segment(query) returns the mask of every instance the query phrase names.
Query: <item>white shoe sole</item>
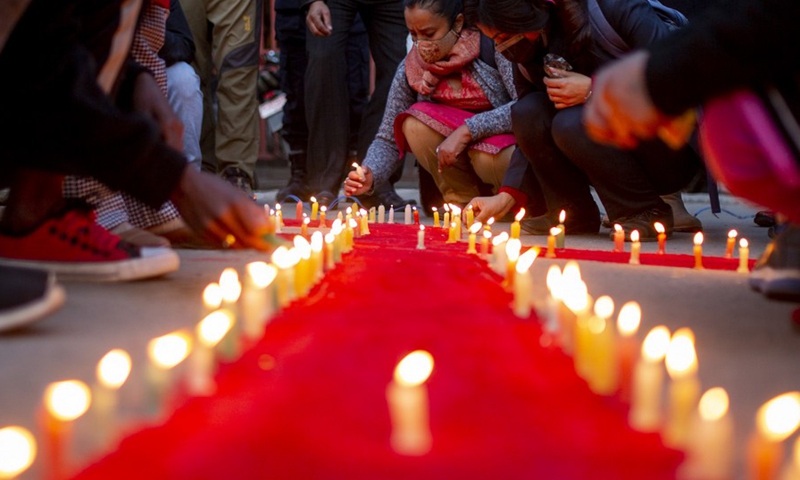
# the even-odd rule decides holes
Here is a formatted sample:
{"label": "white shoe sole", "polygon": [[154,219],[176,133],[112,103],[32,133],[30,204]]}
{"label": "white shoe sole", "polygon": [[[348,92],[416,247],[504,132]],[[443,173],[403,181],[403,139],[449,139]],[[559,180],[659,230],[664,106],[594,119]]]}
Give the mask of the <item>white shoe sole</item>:
{"label": "white shoe sole", "polygon": [[171,248],[157,247],[142,247],[141,252],[141,257],[118,261],[98,262],[54,262],[21,260],[2,258],[0,264],[24,267],[44,269],[55,273],[60,280],[110,282],[138,280],[162,276],[178,270],[180,263],[179,256]]}
{"label": "white shoe sole", "polygon": [[47,291],[43,297],[23,305],[4,311],[0,311],[0,331],[14,330],[28,325],[40,320],[57,310],[63,305],[66,297],[64,289],[59,285],[53,284]]}

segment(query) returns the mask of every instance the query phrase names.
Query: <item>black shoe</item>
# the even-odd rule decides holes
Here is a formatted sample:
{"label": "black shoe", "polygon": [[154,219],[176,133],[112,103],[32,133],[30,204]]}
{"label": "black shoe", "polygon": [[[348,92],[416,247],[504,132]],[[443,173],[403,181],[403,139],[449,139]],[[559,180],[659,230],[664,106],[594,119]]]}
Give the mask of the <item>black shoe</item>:
{"label": "black shoe", "polygon": [[291,175],[287,186],[279,190],[276,196],[276,202],[284,202],[289,196],[293,196],[301,201],[306,202],[309,200],[310,192],[306,182],[306,156],[305,152],[295,152],[289,154],[290,170]]}
{"label": "black shoe", "polygon": [[765,227],[770,227],[775,226],[777,222],[775,213],[771,211],[760,211],[755,214],[754,221],[758,226]]}
{"label": "black shoe", "polygon": [[55,274],[42,270],[0,265],[0,332],[20,328],[41,319],[61,307],[65,299],[64,289],[55,282]]}
{"label": "black shoe", "polygon": [[788,225],[785,230],[776,237],[768,246],[748,278],[749,285],[755,290],[772,299],[796,301],[800,301],[800,227],[793,225]]}
{"label": "black shoe", "polygon": [[[597,206],[593,204],[581,209],[569,206],[564,208],[566,214],[565,225],[566,235],[589,235],[598,234],[601,220]],[[550,229],[558,225],[558,216],[560,215],[561,209],[557,211],[551,211],[544,215],[524,219],[520,221],[521,230],[528,234],[535,235],[550,235]]]}
{"label": "black shoe", "polygon": [[243,170],[237,167],[227,167],[221,172],[221,177],[242,191],[250,197],[255,199],[253,181],[249,174],[248,174]]}
{"label": "black shoe", "polygon": [[393,206],[395,210],[403,209],[408,205],[416,206],[416,200],[406,200],[399,196],[392,186],[388,189],[381,191],[377,191],[372,195],[364,195],[356,197],[365,209],[369,210],[372,206],[376,207],[382,204],[387,209],[391,206]]}
{"label": "black shoe", "polygon": [[[663,208],[655,207],[631,216],[620,218],[613,222],[621,225],[625,232],[625,240],[630,242],[630,233],[634,230],[638,231],[641,242],[648,242],[657,241],[658,233],[654,226],[655,222],[660,222],[664,227],[667,238],[671,237],[674,231],[674,221],[671,208],[665,204]],[[613,241],[615,232],[613,230],[609,235]]]}

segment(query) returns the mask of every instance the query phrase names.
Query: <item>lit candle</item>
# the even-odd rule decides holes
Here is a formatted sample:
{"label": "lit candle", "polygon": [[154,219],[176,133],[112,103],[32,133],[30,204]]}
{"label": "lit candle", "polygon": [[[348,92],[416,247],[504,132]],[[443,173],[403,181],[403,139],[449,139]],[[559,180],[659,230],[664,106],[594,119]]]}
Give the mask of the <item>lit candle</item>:
{"label": "lit candle", "polygon": [[439,228],[437,227],[441,227],[439,213],[437,207],[432,207],[434,222],[433,226]]}
{"label": "lit candle", "polygon": [[308,236],[308,227],[310,223],[311,220],[307,217],[304,216],[304,217],[301,224],[301,236],[305,237]]}
{"label": "lit candle", "polygon": [[694,245],[693,250],[695,261],[694,269],[703,269],[702,258],[702,254],[703,232],[697,232],[694,237],[693,241]]}
{"label": "lit candle", "polygon": [[737,230],[731,229],[728,233],[726,245],[726,249],[724,257],[727,258],[732,258],[737,236],[738,234]]}
{"label": "lit candle", "polygon": [[321,232],[316,232],[312,235],[310,244],[311,250],[311,283],[314,284],[323,277],[324,269],[324,256],[323,252],[324,246],[324,238]]}
{"label": "lit candle", "polygon": [[204,290],[202,295],[205,312],[206,314],[219,309],[222,303],[222,291],[218,283],[209,283]]}
{"label": "lit candle", "polygon": [[[515,268],[515,276],[513,284],[513,312],[519,318],[529,318],[531,311],[531,293],[533,288],[533,284],[530,273],[530,269],[537,255],[537,251],[532,247],[518,257]],[[480,226],[480,222],[473,225]]]}
{"label": "lit candle", "polygon": [[489,250],[489,243],[493,233],[484,229],[481,241],[481,255],[484,259],[488,258]]}
{"label": "lit candle", "polygon": [[296,205],[296,212],[295,219],[299,220],[302,219],[303,211],[303,202],[298,200],[297,204]]}
{"label": "lit candle", "polygon": [[585,347],[588,331],[588,317],[592,305],[586,284],[579,278],[574,278],[570,271],[570,263],[565,267],[560,284],[562,300],[564,307],[560,313],[559,318],[561,322],[559,330],[560,335],[559,340],[562,349],[566,354],[575,356],[574,360],[578,373],[584,378],[588,378],[587,351]]}
{"label": "lit candle", "polygon": [[469,205],[466,209],[467,228],[470,229],[474,222],[474,213],[473,206]]}
{"label": "lit candle", "polygon": [[427,388],[424,384],[429,377],[433,369],[433,359],[429,352],[418,350],[410,353],[400,361],[395,369],[393,380],[387,387],[386,394],[392,426],[390,443],[394,451],[402,455],[417,456],[426,454],[431,450],[432,440],[429,423],[429,404]]}
{"label": "lit candle", "polygon": [[784,450],[783,442],[795,432],[800,424],[800,392],[795,391],[780,395],[765,403],[758,411],[756,417],[756,428],[747,445],[747,455],[749,479],[764,480],[773,479],[777,476],[780,466],[783,462]]}
{"label": "lit candle", "polygon": [[36,456],[36,442],[34,437],[31,432],[24,428],[19,426],[10,426],[0,429],[0,469],[0,478],[7,479],[12,479],[16,478],[30,467],[34,461]]}
{"label": "lit candle", "polygon": [[241,350],[241,340],[242,326],[238,318],[238,307],[237,303],[243,290],[236,270],[232,268],[225,268],[222,273],[219,282],[221,288],[223,300],[223,309],[229,312],[234,320],[234,323],[230,331],[220,344],[220,350],[221,358],[226,361],[230,361],[238,357]]}
{"label": "lit candle", "polygon": [[395,215],[394,209],[392,205],[390,205],[390,207],[388,217],[388,223],[390,224],[394,224],[394,213]]}
{"label": "lit candle", "polygon": [[[283,216],[282,211],[282,207],[280,203],[275,204],[276,227],[276,229],[278,229],[284,226]],[[275,230],[279,232],[281,231],[279,230]]]}
{"label": "lit candle", "polygon": [[560,230],[556,238],[556,248],[564,249],[565,243],[565,224],[566,214],[565,210],[561,210],[559,217],[559,223],[557,226]]}
{"label": "lit candle", "polygon": [[639,347],[636,337],[641,321],[641,309],[638,303],[634,301],[630,301],[623,305],[619,313],[617,320],[618,342],[618,355],[617,359],[619,375],[619,387],[620,397],[623,402],[629,403],[631,399],[631,385],[633,369],[634,364]]}
{"label": "lit candle", "polygon": [[357,222],[351,218],[346,232],[347,236],[346,238],[347,242],[347,252],[351,251],[354,245],[354,234],[355,230],[358,226]]}
{"label": "lit candle", "polygon": [[491,265],[494,271],[500,275],[503,275],[505,270],[507,261],[505,253],[505,246],[509,236],[507,232],[502,232],[492,239],[492,260]]}
{"label": "lit candle", "polygon": [[739,264],[737,270],[738,273],[749,273],[749,253],[748,242],[746,239],[742,238],[739,243]]}
{"label": "lit candle", "polygon": [[781,475],[780,480],[796,480],[800,479],[800,438],[798,438],[795,443],[792,451],[793,451],[792,459],[790,459]]}
{"label": "lit candle", "polygon": [[447,243],[456,243],[455,233],[456,231],[456,223],[454,222],[450,222],[450,227],[448,231],[448,238],[446,242]]}
{"label": "lit candle", "polygon": [[420,224],[419,213],[416,207],[413,207],[413,211],[414,223],[415,225],[419,225]]}
{"label": "lit candle", "polygon": [[273,252],[271,260],[277,269],[276,282],[277,297],[279,306],[283,308],[288,305],[291,300],[294,296],[293,290],[294,286],[294,264],[288,249],[284,246],[280,246]]}
{"label": "lit candle", "polygon": [[81,417],[88,409],[91,403],[91,394],[88,386],[79,380],[68,380],[52,383],[46,388],[44,395],[44,409],[41,420],[43,453],[45,454],[45,474],[43,478],[55,480],[69,478],[70,446],[72,434],[72,422]]}
{"label": "lit candle", "polygon": [[481,230],[482,226],[481,222],[477,222],[472,225],[469,229],[468,245],[467,254],[477,254],[476,246],[476,242],[477,232]]}
{"label": "lit candle", "polygon": [[445,212],[443,220],[443,226],[447,228],[450,224],[450,211],[449,204],[446,203],[442,205],[445,211]]}
{"label": "lit candle", "polygon": [[556,258],[555,250],[556,242],[556,237],[560,234],[560,229],[557,227],[552,227],[550,230],[550,234],[547,240],[547,249],[545,257],[548,258]]}
{"label": "lit candle", "polygon": [[356,163],[354,161],[352,165],[354,169],[355,168],[357,174],[362,183],[366,181],[366,176],[365,176],[363,168],[359,165]]}
{"label": "lit candle", "polygon": [[404,210],[404,222],[407,226],[412,224],[412,208],[410,204],[407,204]]}
{"label": "lit candle", "polygon": [[657,232],[657,236],[658,246],[657,254],[665,254],[665,249],[666,235],[664,226],[659,222],[655,222],[654,227]]}
{"label": "lit candle", "polygon": [[521,208],[515,217],[515,221],[511,224],[510,231],[510,238],[514,239],[518,239],[520,236],[520,228],[521,230],[520,221],[524,217],[525,213],[525,209]]}
{"label": "lit candle", "polygon": [[334,264],[339,262],[342,260],[343,242],[343,228],[340,220],[337,219],[332,225],[331,232],[334,236],[333,247],[333,258]]}
{"label": "lit candle", "polygon": [[495,222],[495,218],[494,217],[490,217],[487,221],[484,227],[484,230],[489,232],[491,233],[492,226]]}
{"label": "lit candle", "polygon": [[624,248],[625,234],[624,230],[620,224],[616,223],[614,225],[614,252],[624,252]]}
{"label": "lit candle", "polygon": [[640,258],[641,244],[639,240],[640,236],[638,230],[634,230],[630,232],[631,246],[631,253],[629,263],[637,265],[640,264]]}
{"label": "lit candle", "polygon": [[373,205],[369,210],[369,220],[367,220],[371,223],[375,223],[376,221],[376,209]]}
{"label": "lit candle", "polygon": [[671,380],[668,390],[668,413],[663,434],[665,444],[677,448],[682,448],[686,445],[691,418],[696,408],[700,392],[700,386],[697,376],[697,358],[694,343],[694,336],[691,330],[687,328],[680,328],[672,337],[666,355],[666,367]]}
{"label": "lit candle", "polygon": [[213,378],[215,367],[215,350],[219,343],[232,328],[234,320],[227,311],[217,311],[211,313],[199,322],[195,330],[196,342],[189,360],[189,371],[187,384],[190,394],[198,396],[208,396],[213,394],[215,389]]}
{"label": "lit candle", "polygon": [[634,369],[632,384],[631,407],[629,413],[629,424],[635,430],[645,432],[656,432],[662,424],[661,400],[664,378],[662,362],[670,344],[670,331],[664,326],[656,326],[648,333],[642,345],[641,356]]}
{"label": "lit candle", "polygon": [[245,337],[252,342],[262,337],[264,327],[273,314],[273,302],[271,301],[274,296],[272,285],[277,275],[277,268],[262,261],[247,263],[246,268],[247,273],[242,294],[242,312],[243,332]]}
{"label": "lit candle", "polygon": [[119,349],[112,349],[99,362],[96,369],[96,382],[92,390],[93,403],[92,407],[93,431],[96,446],[103,448],[112,440],[118,421],[117,415],[118,403],[117,392],[127,379],[131,370],[131,357],[126,351]]}
{"label": "lit candle", "polygon": [[334,257],[334,247],[335,237],[333,233],[329,233],[324,236],[325,246],[325,270],[329,271],[335,268]]}
{"label": "lit candle", "polygon": [[454,236],[456,241],[460,241],[462,237],[462,223],[461,214],[462,212],[460,208],[455,205],[451,205],[451,209],[452,213],[451,217],[451,221],[455,223],[455,229]]}
{"label": "lit candle", "polygon": [[697,413],[693,418],[687,446],[686,459],[678,471],[678,478],[685,480],[720,480],[733,478],[734,429],[732,421],[728,414],[729,406],[729,398],[725,389],[717,386],[706,391],[700,399]]}
{"label": "lit candle", "polygon": [[323,206],[321,207],[320,208],[320,214],[318,228],[322,229],[327,228],[326,219],[327,206]]}
{"label": "lit candle", "polygon": [[147,411],[152,415],[160,415],[165,397],[171,380],[170,370],[178,365],[189,355],[191,338],[184,332],[175,332],[150,340],[147,348],[149,360],[146,371],[147,389]]}
{"label": "lit candle", "polygon": [[595,301],[594,308],[594,316],[589,319],[588,330],[590,335],[591,351],[590,357],[591,373],[589,379],[590,390],[599,395],[610,396],[618,390],[619,382],[617,363],[617,351],[615,333],[609,319],[614,313],[614,301],[608,296],[602,296]]}
{"label": "lit candle", "polygon": [[312,221],[317,219],[317,217],[319,208],[319,204],[315,197],[311,196],[313,197],[310,197],[310,201],[312,202],[311,213],[310,217]]}
{"label": "lit candle", "polygon": [[515,274],[516,263],[520,255],[521,245],[521,240],[511,238],[506,242],[505,251],[507,262],[504,274],[505,279],[503,283],[507,291],[512,291]]}
{"label": "lit candle", "polygon": [[548,269],[546,277],[546,286],[550,295],[546,295],[545,305],[546,319],[543,329],[545,334],[547,335],[545,343],[550,344],[557,335],[561,323],[559,317],[561,306],[561,280],[562,274],[559,266],[552,264]]}
{"label": "lit candle", "polygon": [[295,291],[298,296],[305,296],[310,288],[313,277],[313,267],[311,264],[311,252],[310,243],[303,237],[299,236],[295,236],[293,240],[294,246],[293,250],[297,253],[298,261],[295,266],[295,274],[294,278],[295,284]]}
{"label": "lit candle", "polygon": [[369,235],[370,233],[369,229],[368,214],[366,210],[362,209],[360,211],[361,216],[360,225],[360,235]]}
{"label": "lit candle", "polygon": [[420,228],[417,235],[417,240],[418,240],[416,249],[420,250],[424,250],[425,248],[424,242],[425,236],[425,229],[424,225],[420,225]]}
{"label": "lit candle", "polygon": [[378,223],[381,224],[385,223],[385,214],[386,214],[385,210],[385,206],[382,204],[378,206]]}

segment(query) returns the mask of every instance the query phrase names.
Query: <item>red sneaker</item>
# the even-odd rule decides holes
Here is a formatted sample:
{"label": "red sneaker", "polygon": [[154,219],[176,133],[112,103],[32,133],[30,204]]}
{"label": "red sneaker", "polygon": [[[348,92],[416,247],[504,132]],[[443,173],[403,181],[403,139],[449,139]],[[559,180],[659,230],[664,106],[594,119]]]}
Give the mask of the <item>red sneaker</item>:
{"label": "red sneaker", "polygon": [[133,280],[161,276],[177,270],[179,266],[179,256],[169,248],[155,248],[137,247],[127,243],[96,224],[93,212],[72,208],[66,210],[56,217],[46,220],[35,230],[27,235],[15,236],[0,233],[0,264],[46,269],[56,273],[60,278],[80,280],[105,281]]}

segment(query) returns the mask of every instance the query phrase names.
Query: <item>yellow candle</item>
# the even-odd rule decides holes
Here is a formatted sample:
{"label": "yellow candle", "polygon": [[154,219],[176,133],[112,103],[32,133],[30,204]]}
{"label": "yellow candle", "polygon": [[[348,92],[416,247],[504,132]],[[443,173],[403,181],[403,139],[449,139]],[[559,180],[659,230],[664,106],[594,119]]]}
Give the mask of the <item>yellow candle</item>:
{"label": "yellow candle", "polygon": [[209,314],[199,322],[195,330],[196,345],[191,354],[189,361],[189,372],[187,384],[189,391],[192,395],[203,396],[213,395],[215,388],[213,378],[215,367],[215,350],[220,341],[225,337],[232,327],[234,320],[227,311],[220,310]]}
{"label": "yellow candle", "polygon": [[787,463],[781,475],[780,480],[796,480],[800,479],[800,437],[795,442],[792,452],[792,458]]}
{"label": "yellow candle", "polygon": [[95,436],[95,445],[103,450],[112,440],[118,423],[117,413],[118,405],[118,390],[127,380],[131,370],[131,357],[126,351],[119,349],[114,349],[105,354],[99,362],[96,369],[96,382],[92,390],[92,414],[93,426],[92,431]]}
{"label": "yellow candle", "polygon": [[697,411],[693,418],[686,448],[686,459],[678,471],[678,478],[689,480],[722,479],[729,479],[733,477],[734,430],[732,420],[728,414],[729,406],[729,398],[725,389],[717,386],[706,391],[700,399]]}
{"label": "yellow candle", "polygon": [[448,231],[448,238],[446,242],[447,243],[455,243],[456,241],[455,236],[455,232],[456,226],[455,222],[450,222],[450,227]]}
{"label": "yellow candle", "polygon": [[631,244],[631,253],[629,263],[637,265],[640,264],[640,256],[641,244],[639,240],[639,234],[638,230],[634,230],[630,232]]}
{"label": "yellow candle", "polygon": [[449,227],[450,223],[450,212],[448,211],[446,211],[444,215],[444,225]]}
{"label": "yellow candle", "polygon": [[304,217],[301,223],[301,230],[300,234],[305,237],[306,236],[308,236],[308,224],[309,226],[311,220],[307,217],[304,216]]}
{"label": "yellow candle", "polygon": [[724,257],[727,258],[732,258],[737,236],[738,234],[737,230],[731,229],[728,233],[726,245],[726,249]]}
{"label": "yellow candle", "polygon": [[525,216],[525,209],[521,208],[515,217],[515,220],[512,224],[510,228],[510,238],[514,239],[518,239],[520,236],[520,228],[521,230],[520,223],[521,219]]}
{"label": "yellow candle", "polygon": [[370,234],[369,228],[368,215],[366,210],[362,209],[360,211],[361,216],[360,225],[360,235],[364,236]]}
{"label": "yellow candle", "polygon": [[276,228],[280,228],[284,226],[283,216],[281,204],[277,203],[275,206],[276,226]]}
{"label": "yellow candle", "polygon": [[[533,284],[530,273],[530,269],[538,253],[534,248],[531,248],[520,256],[516,263],[515,270],[515,276],[513,284],[513,310],[515,315],[520,318],[529,318],[531,311],[531,297],[533,288]],[[480,222],[474,225],[480,226]]]}
{"label": "yellow candle", "polygon": [[420,250],[424,250],[425,248],[424,242],[425,236],[425,229],[424,225],[420,225],[420,228],[417,235],[417,240],[418,240],[416,249]]}
{"label": "yellow candle", "polygon": [[408,354],[400,361],[395,369],[393,379],[387,387],[386,394],[392,427],[390,440],[391,448],[400,455],[415,456],[424,455],[430,451],[432,444],[432,439],[429,422],[429,404],[427,388],[425,384],[433,369],[433,359],[429,352],[418,350]]}
{"label": "yellow candle", "polygon": [[219,346],[219,351],[222,359],[229,361],[239,357],[241,349],[241,343],[242,323],[238,318],[239,314],[238,301],[241,295],[243,289],[236,270],[232,268],[226,268],[220,276],[219,282],[222,294],[223,300],[222,308],[230,313],[234,321],[231,330],[222,341]]}
{"label": "yellow candle", "polygon": [[320,209],[319,217],[319,221],[318,228],[322,229],[327,228],[326,219],[327,206],[322,206]]}
{"label": "yellow candle", "polygon": [[476,245],[476,240],[477,232],[481,230],[482,226],[481,222],[477,222],[472,225],[469,229],[468,245],[467,254],[477,254]]}
{"label": "yellow candle", "polygon": [[764,404],[758,411],[756,417],[756,428],[747,445],[748,479],[766,480],[775,478],[783,461],[784,451],[783,442],[795,432],[800,424],[800,392],[794,391],[777,396]]}
{"label": "yellow candle", "polygon": [[694,245],[693,250],[695,261],[694,269],[703,269],[702,258],[702,254],[703,232],[697,232],[694,237],[693,241]]}
{"label": "yellow candle", "polygon": [[641,356],[634,369],[632,385],[631,407],[629,411],[629,424],[635,430],[645,432],[656,432],[662,424],[661,400],[664,378],[662,362],[667,352],[670,342],[670,331],[664,326],[656,326],[648,333],[642,345]]}
{"label": "yellow candle", "polygon": [[294,277],[295,291],[298,296],[305,296],[310,288],[313,275],[313,269],[311,265],[311,252],[310,243],[303,237],[299,236],[295,236],[293,240],[294,246],[294,250],[297,254],[298,260],[295,266],[295,275]]}
{"label": "yellow candle", "polygon": [[342,233],[343,229],[341,223],[341,221],[337,219],[332,225],[331,230],[332,235],[333,233],[333,260],[334,264],[341,261],[342,247]]}
{"label": "yellow candle", "polygon": [[506,242],[505,251],[507,263],[504,274],[505,275],[504,285],[509,292],[513,287],[516,264],[520,255],[521,243],[519,239],[510,239]]}
{"label": "yellow candle", "polygon": [[629,403],[631,398],[631,385],[633,368],[639,347],[636,337],[641,321],[641,309],[638,303],[634,301],[630,301],[623,305],[619,313],[617,320],[618,341],[617,358],[619,377],[619,386],[620,398],[624,403]]}
{"label": "yellow candle", "polygon": [[376,209],[373,205],[369,210],[369,222],[371,223],[375,223],[376,221]]}
{"label": "yellow candle", "polygon": [[335,239],[333,233],[329,233],[324,236],[324,247],[325,251],[324,258],[324,270],[329,271],[335,268],[333,247]]}
{"label": "yellow candle", "polygon": [[488,258],[489,250],[489,243],[492,236],[491,231],[484,230],[481,240],[481,255],[484,259]]}
{"label": "yellow candle", "polygon": [[489,232],[491,233],[492,226],[495,222],[495,218],[494,217],[490,217],[484,226],[484,230]]}
{"label": "yellow candle", "polygon": [[746,239],[742,238],[739,243],[740,246],[739,251],[739,264],[737,270],[738,273],[749,273],[749,251],[748,242]]}
{"label": "yellow candle", "polygon": [[37,448],[35,439],[31,432],[24,428],[19,426],[10,426],[0,429],[0,452],[4,452],[0,457],[0,478],[9,479],[16,478],[28,469],[34,463]]}
{"label": "yellow candle", "polygon": [[69,380],[52,383],[46,388],[44,396],[44,409],[41,421],[43,451],[45,455],[44,473],[43,478],[52,479],[69,478],[71,448],[72,426],[74,421],[82,416],[88,409],[91,403],[91,394],[88,386],[79,380]]}
{"label": "yellow candle", "polygon": [[555,250],[556,242],[556,238],[560,231],[559,227],[552,227],[550,230],[550,234],[547,240],[547,249],[545,257],[548,258],[556,258]]}
{"label": "yellow candle", "polygon": [[556,248],[561,249],[565,247],[565,224],[566,214],[565,210],[561,210],[559,217],[559,223],[557,226],[560,230],[556,238]]}
{"label": "yellow candle", "polygon": [[694,336],[691,330],[687,328],[680,328],[672,337],[666,355],[666,367],[671,380],[668,390],[668,413],[663,434],[665,444],[677,448],[684,448],[688,439],[688,433],[691,417],[697,406],[700,390],[700,386],[697,376],[697,358],[694,345]]}
{"label": "yellow candle", "polygon": [[311,220],[316,220],[317,218],[318,213],[319,209],[319,204],[315,197],[312,196],[310,199],[312,203],[311,211],[311,215],[310,216]]}
{"label": "yellow candle", "polygon": [[354,245],[354,234],[358,226],[356,220],[351,218],[350,220],[349,227],[347,231],[347,239],[348,243],[347,252],[351,251]]}
{"label": "yellow candle", "polygon": [[624,248],[625,234],[624,230],[620,224],[614,224],[614,252],[624,252]]}
{"label": "yellow candle", "polygon": [[466,210],[467,227],[469,230],[472,226],[474,221],[474,213],[473,206],[469,205]]}
{"label": "yellow candle", "polygon": [[654,222],[654,227],[657,232],[657,236],[658,246],[657,254],[665,254],[665,249],[666,235],[664,226],[659,222]]}
{"label": "yellow candle", "polygon": [[294,296],[294,267],[295,263],[288,249],[284,246],[279,246],[273,253],[271,258],[272,262],[277,269],[277,274],[275,279],[278,305],[282,308],[288,305]]}
{"label": "yellow candle", "polygon": [[454,236],[455,241],[460,241],[462,236],[462,232],[461,209],[455,205],[451,205],[451,222],[455,223],[455,227]]}
{"label": "yellow candle", "polygon": [[385,223],[385,206],[382,204],[378,206],[378,223],[381,224]]}
{"label": "yellow candle", "polygon": [[213,282],[205,287],[202,295],[205,313],[209,313],[218,309],[222,303],[222,290],[218,283]]}
{"label": "yellow candle", "polygon": [[591,363],[591,373],[589,377],[589,386],[593,392],[600,395],[609,396],[618,391],[619,381],[617,362],[617,349],[614,329],[609,320],[614,311],[614,301],[608,296],[601,296],[594,304],[594,316],[589,319],[588,328],[592,345],[590,357]]}
{"label": "yellow candle", "polygon": [[432,207],[434,222],[434,227],[441,227],[439,213],[437,207]]}

